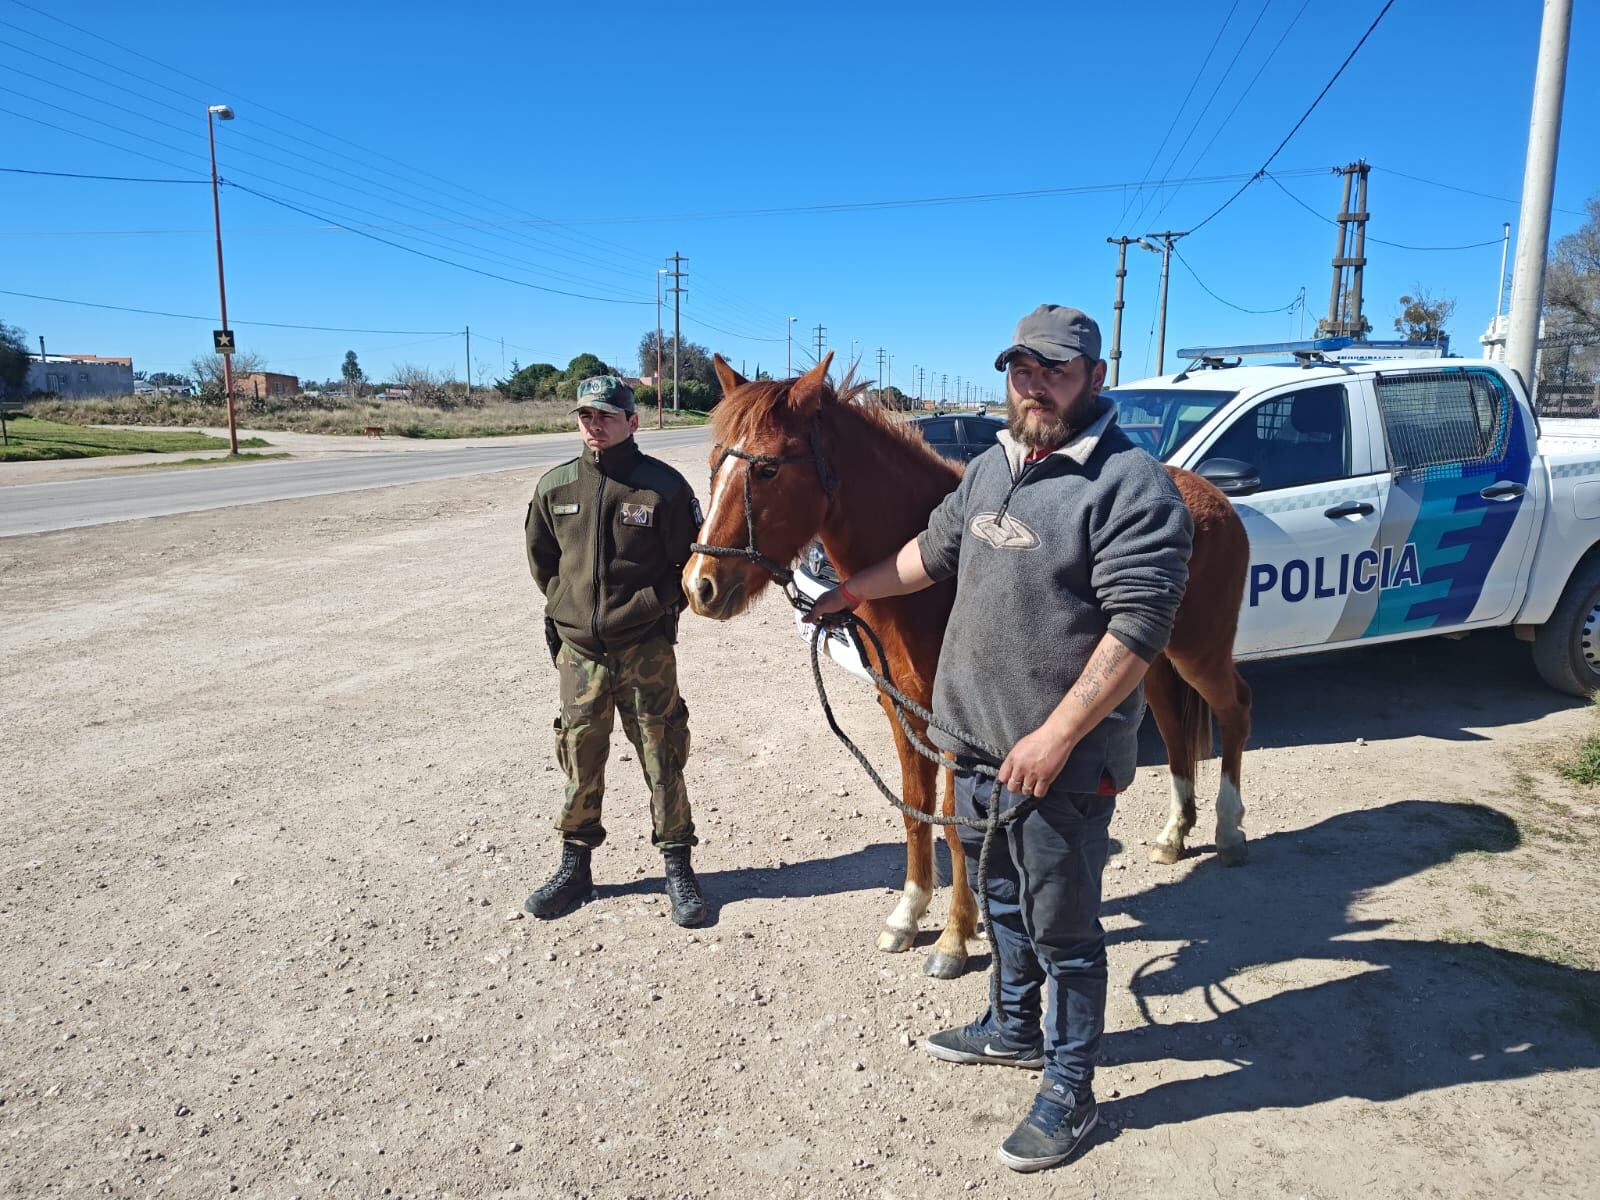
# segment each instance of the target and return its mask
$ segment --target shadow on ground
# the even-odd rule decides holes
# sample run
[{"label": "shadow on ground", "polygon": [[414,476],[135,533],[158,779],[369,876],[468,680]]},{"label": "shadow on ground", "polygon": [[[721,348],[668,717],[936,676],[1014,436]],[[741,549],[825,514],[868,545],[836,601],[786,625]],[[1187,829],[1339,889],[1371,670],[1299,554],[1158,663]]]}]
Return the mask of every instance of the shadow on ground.
[{"label": "shadow on ground", "polygon": [[[1529,647],[1504,630],[1490,630],[1461,640],[1426,638],[1357,649],[1241,664],[1240,669],[1253,691],[1253,725],[1248,749],[1351,743],[1359,737],[1371,742],[1422,735],[1448,741],[1484,741],[1486,736],[1474,730],[1521,724],[1558,711],[1583,706],[1585,701],[1556,692],[1537,677]],[[1140,766],[1164,766],[1166,755],[1153,721],[1146,719],[1140,732]]]},{"label": "shadow on ground", "polygon": [[[1217,1074],[1166,1083],[1105,1107],[1121,1128],[1149,1128],[1221,1113],[1308,1106],[1343,1097],[1388,1100],[1454,1085],[1600,1066],[1600,973],[1471,942],[1417,940],[1390,920],[1355,920],[1350,909],[1367,893],[1468,852],[1505,853],[1521,844],[1516,822],[1493,807],[1405,800],[1376,809],[1339,814],[1310,828],[1252,840],[1250,864],[1236,871],[1203,861],[1186,878],[1107,904],[1106,918],[1132,917],[1136,926],[1115,932],[1111,941],[1177,941],[1180,950],[1139,963],[1130,985],[1148,1023],[1142,1028],[1106,1036],[1106,1062],[1181,1060],[1214,1064]],[[1196,988],[1204,998],[1171,1005],[1210,1018],[1158,1025],[1155,1009]],[[1295,962],[1294,974],[1337,978],[1288,991],[1272,968]]]}]

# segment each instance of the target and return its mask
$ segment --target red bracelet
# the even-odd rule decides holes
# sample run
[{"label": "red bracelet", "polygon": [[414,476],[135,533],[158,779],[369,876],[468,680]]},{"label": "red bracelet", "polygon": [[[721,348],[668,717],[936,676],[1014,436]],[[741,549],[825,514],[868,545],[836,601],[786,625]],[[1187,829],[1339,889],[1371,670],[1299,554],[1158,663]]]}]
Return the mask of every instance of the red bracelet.
[{"label": "red bracelet", "polygon": [[845,582],[841,582],[839,586],[839,591],[848,602],[854,607],[859,606],[862,602],[861,598],[852,593]]}]

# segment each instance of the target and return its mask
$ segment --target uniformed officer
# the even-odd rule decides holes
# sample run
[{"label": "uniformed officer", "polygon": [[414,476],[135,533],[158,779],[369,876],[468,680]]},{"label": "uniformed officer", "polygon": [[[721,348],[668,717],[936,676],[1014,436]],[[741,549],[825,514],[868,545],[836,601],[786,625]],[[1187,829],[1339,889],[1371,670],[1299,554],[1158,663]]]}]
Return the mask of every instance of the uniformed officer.
[{"label": "uniformed officer", "polygon": [[536,584],[545,595],[545,632],[560,679],[561,712],[555,723],[557,758],[566,775],[565,802],[556,821],[563,853],[554,875],[525,901],[525,910],[544,919],[561,915],[591,896],[590,854],[606,837],[600,816],[613,713],[620,711],[626,734],[635,747],[650,793],[654,843],[662,850],[673,920],[686,927],[703,923],[706,907],[689,858],[696,840],[683,773],[690,746],[687,708],[678,690],[674,646],[682,598],[680,578],[701,520],[698,502],[685,478],[666,464],[641,452],[633,436],[638,427],[633,392],[618,378],[604,374],[581,382],[575,407],[585,448],[581,456],[553,468],[541,478],[525,524],[527,553]]}]

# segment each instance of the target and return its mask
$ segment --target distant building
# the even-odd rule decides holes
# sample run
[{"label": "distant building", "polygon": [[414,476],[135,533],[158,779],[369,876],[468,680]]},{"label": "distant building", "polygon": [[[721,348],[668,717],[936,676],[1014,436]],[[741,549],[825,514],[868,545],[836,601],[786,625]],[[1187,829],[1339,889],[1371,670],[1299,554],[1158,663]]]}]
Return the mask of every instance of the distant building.
[{"label": "distant building", "polygon": [[236,398],[254,398],[290,396],[299,394],[301,390],[298,376],[268,372],[258,372],[234,376],[234,393]]},{"label": "distant building", "polygon": [[50,354],[45,356],[30,356],[26,387],[26,391],[52,393],[64,399],[80,399],[104,396],[119,396],[131,394],[134,390],[132,357],[106,357],[93,355]]}]

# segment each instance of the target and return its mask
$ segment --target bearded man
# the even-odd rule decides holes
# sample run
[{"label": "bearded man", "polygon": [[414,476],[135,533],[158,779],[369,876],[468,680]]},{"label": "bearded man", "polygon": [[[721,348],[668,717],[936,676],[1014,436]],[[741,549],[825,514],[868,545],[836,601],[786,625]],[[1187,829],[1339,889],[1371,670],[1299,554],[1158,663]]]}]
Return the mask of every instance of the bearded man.
[{"label": "bearded man", "polygon": [[[1030,1111],[996,1152],[1014,1170],[1033,1171],[1066,1161],[1099,1117],[1092,1086],[1106,1005],[1107,965],[1099,908],[1115,796],[1134,779],[1145,669],[1165,645],[1185,586],[1193,532],[1191,516],[1164,468],[1119,430],[1113,403],[1099,394],[1106,370],[1097,323],[1078,309],[1044,304],[1022,319],[995,367],[1007,374],[1009,432],[970,464],[960,484],[931,515],[927,529],[891,557],[855,575],[816,601],[811,621],[871,599],[907,594],[954,576],[958,587],[935,678],[934,711],[943,723],[981,743],[1009,749],[998,771],[1002,811],[1033,797],[1034,808],[1009,824],[991,849],[987,887],[1001,982],[999,1003],[965,1026],[937,1032],[923,1040],[928,1053],[945,1062],[1043,1069],[1042,1085]],[[958,774],[957,813],[986,820],[993,793],[990,781],[970,773]],[[978,748],[934,728],[929,735],[966,769],[978,763]],[[969,881],[976,890],[981,831],[963,827]]]}]

